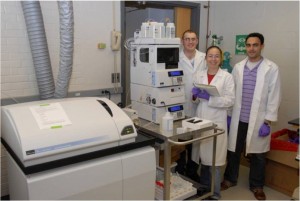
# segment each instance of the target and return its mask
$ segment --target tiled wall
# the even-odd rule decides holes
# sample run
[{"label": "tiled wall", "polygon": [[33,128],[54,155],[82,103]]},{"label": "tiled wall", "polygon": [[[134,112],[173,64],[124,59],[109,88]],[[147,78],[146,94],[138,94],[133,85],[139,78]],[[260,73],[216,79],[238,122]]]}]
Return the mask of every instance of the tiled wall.
[{"label": "tiled wall", "polygon": [[[115,7],[115,30],[120,32],[120,3],[111,1],[91,1],[87,2],[81,1],[73,1],[74,17],[74,52],[72,76],[70,82],[69,91],[76,91],[89,90],[115,87],[111,82],[111,75],[114,71],[114,54],[116,53],[117,57],[117,72],[120,72],[120,52],[114,52],[110,49],[111,33],[114,27],[113,24],[113,7]],[[38,91],[26,28],[25,22],[20,1],[5,1],[1,3],[1,90],[2,88],[1,98],[10,98],[24,96],[38,95]],[[55,81],[56,80],[59,67],[59,47],[60,43],[58,6],[56,1],[41,1],[41,6],[47,39],[49,52]],[[97,43],[106,43],[106,49],[97,49]]]},{"label": "tiled wall", "polygon": [[1,70],[1,89],[4,94],[15,96],[24,96],[27,94],[37,94],[37,88],[35,75],[32,66],[32,60],[28,41],[27,36],[25,24],[20,2],[15,2],[1,2]]}]

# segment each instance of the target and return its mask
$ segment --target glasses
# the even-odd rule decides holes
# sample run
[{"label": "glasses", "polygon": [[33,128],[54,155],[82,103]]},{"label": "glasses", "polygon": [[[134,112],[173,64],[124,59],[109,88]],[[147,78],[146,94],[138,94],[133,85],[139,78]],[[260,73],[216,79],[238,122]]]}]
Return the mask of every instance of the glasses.
[{"label": "glasses", "polygon": [[196,38],[184,38],[184,41],[189,42],[194,42],[198,39]]},{"label": "glasses", "polygon": [[207,55],[208,58],[213,59],[213,58],[218,59],[220,58],[220,55],[209,55],[211,54]]}]

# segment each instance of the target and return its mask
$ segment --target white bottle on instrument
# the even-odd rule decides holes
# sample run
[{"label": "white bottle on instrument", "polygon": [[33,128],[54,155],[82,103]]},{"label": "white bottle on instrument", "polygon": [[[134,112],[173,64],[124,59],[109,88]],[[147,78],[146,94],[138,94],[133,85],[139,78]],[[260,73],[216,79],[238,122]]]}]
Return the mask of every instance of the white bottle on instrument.
[{"label": "white bottle on instrument", "polygon": [[167,23],[166,30],[166,38],[175,38],[175,27],[174,23]]},{"label": "white bottle on instrument", "polygon": [[165,131],[173,131],[173,123],[174,119],[173,114],[172,116],[170,112],[166,112],[164,116],[162,118],[162,130]]}]

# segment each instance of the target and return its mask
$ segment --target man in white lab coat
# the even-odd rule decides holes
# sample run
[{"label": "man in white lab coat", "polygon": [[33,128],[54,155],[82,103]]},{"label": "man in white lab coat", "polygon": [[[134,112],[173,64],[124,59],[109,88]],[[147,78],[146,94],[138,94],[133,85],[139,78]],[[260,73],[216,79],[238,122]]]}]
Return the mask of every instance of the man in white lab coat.
[{"label": "man in white lab coat", "polygon": [[251,33],[246,38],[246,46],[247,58],[235,65],[232,74],[234,78],[236,90],[236,97],[232,113],[229,136],[227,159],[227,166],[224,175],[224,179],[221,185],[222,191],[237,184],[239,170],[239,166],[241,153],[245,146],[245,154],[250,156],[249,186],[254,195],[257,200],[265,200],[266,196],[263,190],[265,175],[265,155],[270,149],[270,126],[271,122],[277,121],[278,110],[281,98],[280,79],[278,66],[273,62],[261,56],[261,53],[264,47],[264,38],[262,34],[258,33]]},{"label": "man in white lab coat", "polygon": [[[193,87],[193,77],[196,72],[200,70],[206,69],[205,54],[197,50],[196,48],[198,44],[199,40],[196,33],[191,30],[186,30],[182,36],[182,44],[183,48],[180,52],[179,67],[183,69],[184,77],[183,75],[183,80],[185,87],[185,96],[186,102],[184,105],[185,116],[190,117],[194,117],[196,113],[197,106],[198,105],[192,102],[192,96],[191,92]],[[180,173],[189,177],[194,180],[199,181],[199,177],[197,173],[198,167],[196,163],[191,160],[191,154],[192,144],[186,146],[186,151],[181,152],[180,158],[177,163],[176,171]]]}]

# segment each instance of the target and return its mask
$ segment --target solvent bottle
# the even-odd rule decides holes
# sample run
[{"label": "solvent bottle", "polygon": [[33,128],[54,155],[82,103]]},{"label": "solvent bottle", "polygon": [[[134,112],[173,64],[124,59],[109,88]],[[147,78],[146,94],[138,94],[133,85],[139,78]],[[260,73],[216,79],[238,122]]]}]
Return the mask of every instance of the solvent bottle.
[{"label": "solvent bottle", "polygon": [[165,27],[163,23],[157,23],[155,26],[155,35],[154,33],[155,38],[164,38],[165,36]]},{"label": "solvent bottle", "polygon": [[175,38],[175,27],[174,23],[167,23],[166,30],[166,38]]},{"label": "solvent bottle", "polygon": [[173,115],[172,116],[170,112],[166,112],[164,116],[162,118],[162,127],[163,131],[173,131],[173,122],[174,118]]},{"label": "solvent bottle", "polygon": [[150,26],[148,22],[144,22],[143,24],[142,22],[141,31],[141,37],[145,38],[150,37]]}]

